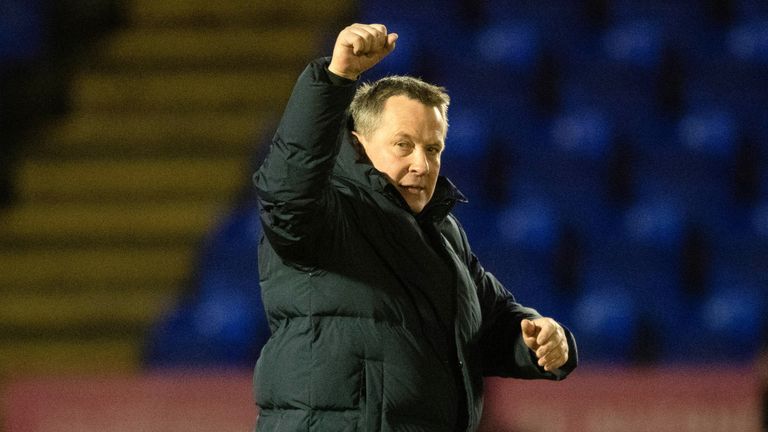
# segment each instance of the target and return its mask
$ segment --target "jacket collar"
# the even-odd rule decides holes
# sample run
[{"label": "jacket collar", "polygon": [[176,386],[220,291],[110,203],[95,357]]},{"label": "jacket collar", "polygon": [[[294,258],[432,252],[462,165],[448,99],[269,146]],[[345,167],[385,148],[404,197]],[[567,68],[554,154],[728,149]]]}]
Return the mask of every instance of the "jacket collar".
[{"label": "jacket collar", "polygon": [[[339,152],[334,169],[334,174],[349,179],[367,189],[383,194],[402,208],[410,212],[408,205],[394,186],[389,183],[384,175],[373,167],[369,161],[360,161],[357,151],[352,142],[350,133],[344,131]],[[457,202],[466,203],[467,199],[455,185],[447,178],[439,175],[433,196],[423,211],[414,217],[421,221],[430,220],[436,221],[444,219]]]}]

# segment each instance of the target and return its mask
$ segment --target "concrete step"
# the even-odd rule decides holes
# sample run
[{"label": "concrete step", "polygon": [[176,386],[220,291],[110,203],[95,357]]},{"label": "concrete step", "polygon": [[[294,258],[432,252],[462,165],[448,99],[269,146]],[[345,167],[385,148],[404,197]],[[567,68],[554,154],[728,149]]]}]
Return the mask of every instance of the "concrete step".
[{"label": "concrete step", "polygon": [[203,203],[208,202],[228,203],[239,189],[250,184],[251,171],[246,158],[224,158],[131,159],[121,160],[98,159],[90,160],[26,160],[19,170],[19,192],[27,202],[87,202],[122,203],[127,206],[145,200],[164,202],[165,208],[169,210],[180,199],[199,200]]},{"label": "concrete step", "polygon": [[265,132],[265,124],[274,124],[276,120],[267,120],[268,113],[253,110],[231,112],[153,113],[131,112],[78,112],[50,126],[33,147],[32,156],[81,157],[92,155],[102,155],[112,157],[135,157],[141,155],[159,157],[170,155],[211,155],[248,157],[254,148],[254,144]]},{"label": "concrete step", "polygon": [[142,343],[140,338],[132,337],[110,337],[103,340],[60,340],[6,341],[0,342],[0,375],[38,374],[87,373],[123,373],[138,372],[140,365]]},{"label": "concrete step", "polygon": [[185,247],[171,246],[148,248],[123,248],[106,246],[104,247],[82,248],[76,247],[53,249],[42,249],[0,250],[0,286],[39,286],[50,285],[77,286],[83,283],[90,286],[101,284],[107,289],[126,284],[156,286],[158,290],[176,289],[192,269],[194,252]]},{"label": "concrete step", "polygon": [[0,214],[0,350],[0,376],[27,373],[77,373],[132,372],[140,368],[143,337],[148,327],[171,303],[192,276],[199,250],[192,242],[201,238],[241,187],[250,187],[249,157],[267,129],[272,129],[304,64],[322,52],[337,30],[325,34],[319,31],[353,8],[352,0],[274,2],[270,0],[127,0],[128,26],[104,41],[75,75],[71,87],[72,108],[70,117],[40,136],[37,148],[28,154],[20,169],[21,206]]},{"label": "concrete step", "polygon": [[102,43],[99,59],[99,67],[140,67],[144,70],[153,69],[201,67],[251,67],[272,70],[285,67],[296,68],[317,56],[321,48],[316,40],[316,31],[301,27],[269,29],[230,26],[218,28],[131,28],[118,32]]},{"label": "concrete step", "polygon": [[111,203],[34,203],[22,205],[0,215],[0,248],[7,244],[48,246],[67,245],[133,245],[169,244],[192,247],[200,240],[201,234],[208,231],[219,216],[226,212],[217,202],[175,201],[159,203],[132,204],[118,201]]},{"label": "concrete step", "polygon": [[73,103],[75,111],[95,112],[99,111],[122,112],[126,111],[143,112],[171,111],[185,112],[224,111],[228,110],[257,112],[262,111],[282,111],[296,78],[301,71],[297,70],[295,74],[287,74],[283,71],[218,70],[204,71],[108,72],[85,72],[75,78],[72,84]]},{"label": "concrete step", "polygon": [[80,328],[84,326],[101,327],[105,322],[107,326],[116,326],[132,328],[148,328],[160,313],[174,304],[177,290],[162,290],[122,291],[117,296],[114,287],[105,287],[101,292],[92,292],[4,293],[3,305],[0,309],[0,321],[5,328],[48,329],[52,332],[61,332],[67,328]]},{"label": "concrete step", "polygon": [[167,0],[163,1],[147,0],[128,0],[127,6],[129,21],[135,25],[173,25],[186,24],[231,25],[235,23],[256,23],[269,24],[304,23],[315,26],[324,25],[337,21],[339,17],[352,12],[354,2],[350,0],[328,0],[321,2],[310,0],[293,0],[289,3],[266,0],[222,0],[214,2],[205,0]]}]

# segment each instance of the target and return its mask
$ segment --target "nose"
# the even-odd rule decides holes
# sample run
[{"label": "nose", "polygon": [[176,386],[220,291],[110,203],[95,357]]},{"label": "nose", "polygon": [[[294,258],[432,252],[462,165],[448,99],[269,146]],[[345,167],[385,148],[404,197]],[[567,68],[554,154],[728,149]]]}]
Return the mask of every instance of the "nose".
[{"label": "nose", "polygon": [[426,153],[422,150],[418,149],[413,152],[411,156],[411,160],[409,168],[409,172],[419,175],[425,175],[429,173],[430,168],[428,159]]}]

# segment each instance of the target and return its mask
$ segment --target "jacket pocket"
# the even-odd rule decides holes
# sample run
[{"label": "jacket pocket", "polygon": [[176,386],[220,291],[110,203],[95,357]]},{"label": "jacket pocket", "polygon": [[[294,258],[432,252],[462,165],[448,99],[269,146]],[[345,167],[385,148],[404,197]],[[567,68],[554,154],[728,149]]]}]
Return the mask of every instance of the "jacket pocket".
[{"label": "jacket pocket", "polygon": [[383,361],[364,359],[362,362],[362,369],[360,383],[360,402],[359,406],[360,412],[360,418],[358,430],[362,432],[381,432],[383,399],[384,392],[383,385]]}]

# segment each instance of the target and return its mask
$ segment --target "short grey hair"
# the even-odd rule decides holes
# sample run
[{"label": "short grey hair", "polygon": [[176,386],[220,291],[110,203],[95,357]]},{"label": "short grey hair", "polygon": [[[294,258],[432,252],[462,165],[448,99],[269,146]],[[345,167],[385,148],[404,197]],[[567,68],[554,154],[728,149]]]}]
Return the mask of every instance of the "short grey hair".
[{"label": "short grey hair", "polygon": [[402,95],[420,102],[426,106],[438,108],[442,116],[447,132],[448,122],[447,113],[450,99],[445,88],[428,83],[418,78],[407,76],[387,76],[371,83],[364,83],[358,88],[349,108],[353,124],[353,128],[364,136],[368,136],[379,127],[379,123],[385,103],[390,97]]}]

